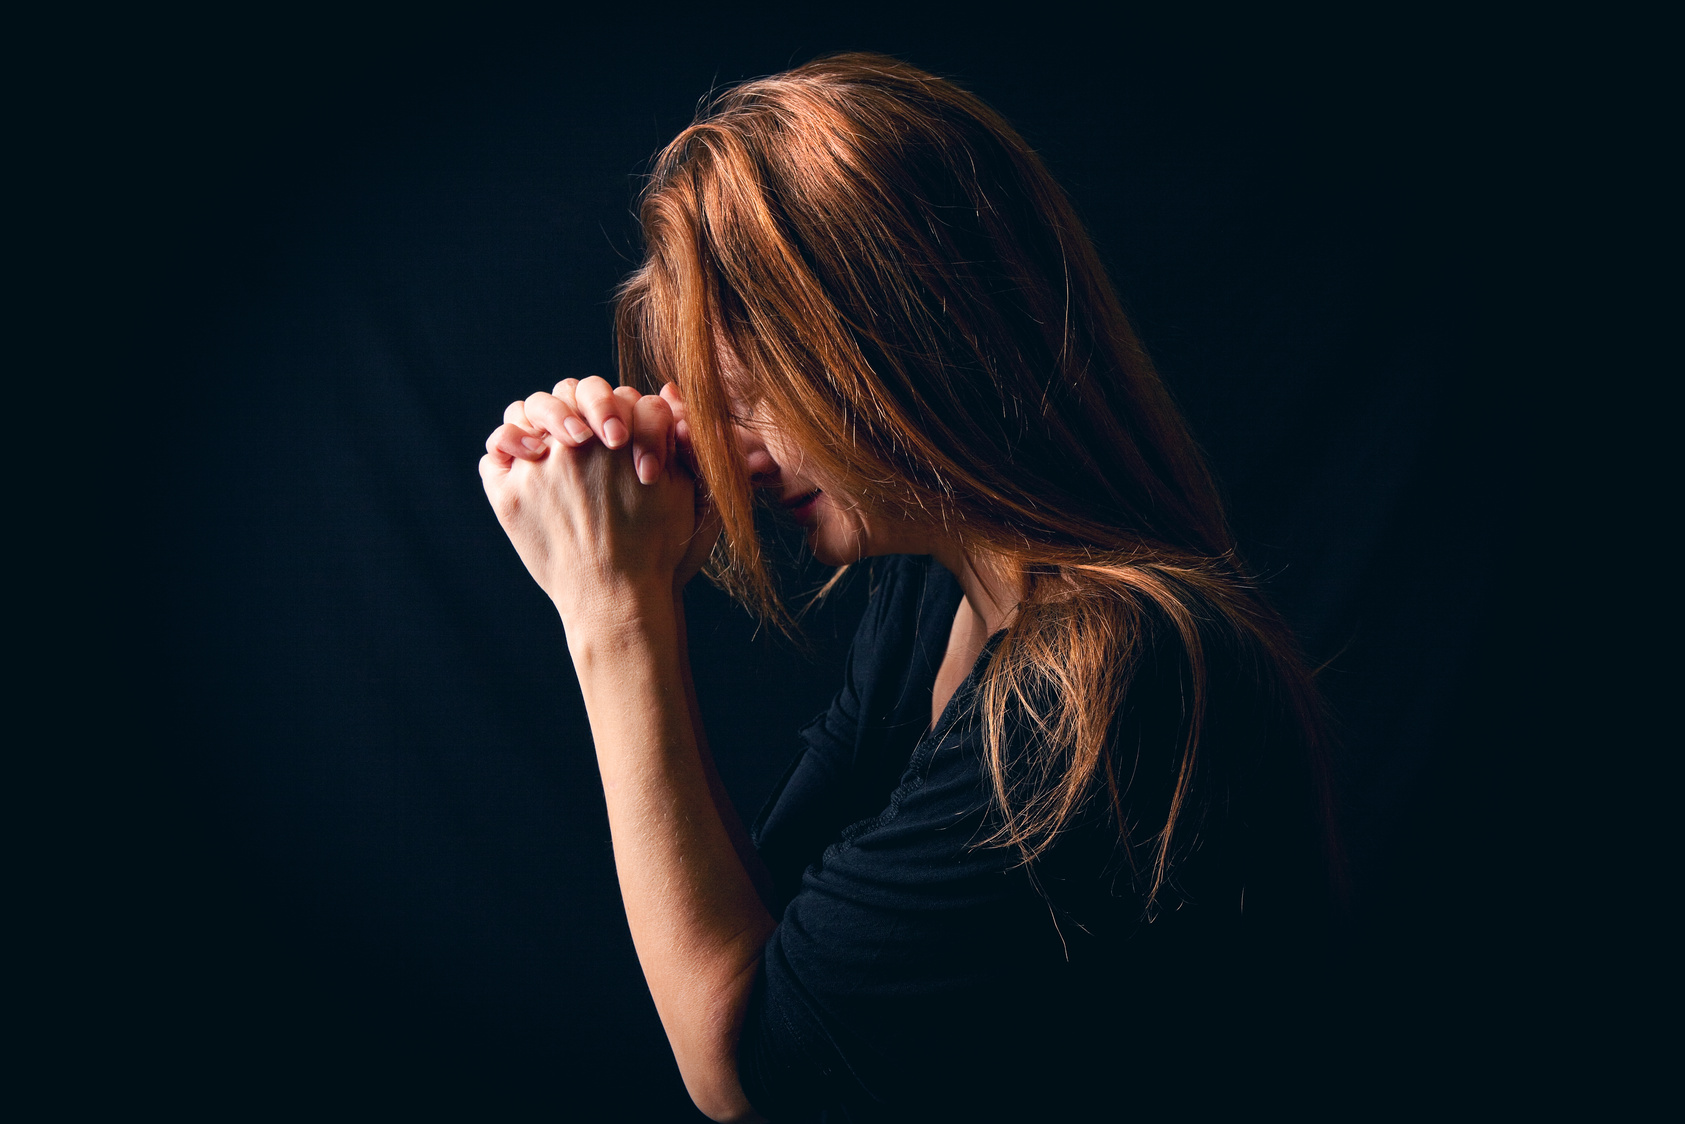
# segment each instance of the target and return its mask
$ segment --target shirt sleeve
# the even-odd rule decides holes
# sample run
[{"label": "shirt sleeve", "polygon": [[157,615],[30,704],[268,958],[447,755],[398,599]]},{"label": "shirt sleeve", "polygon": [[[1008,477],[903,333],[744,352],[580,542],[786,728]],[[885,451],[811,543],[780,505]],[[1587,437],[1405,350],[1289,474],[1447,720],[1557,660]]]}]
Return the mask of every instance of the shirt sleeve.
[{"label": "shirt sleeve", "polygon": [[751,837],[774,880],[774,915],[780,913],[799,889],[803,871],[845,827],[880,809],[905,764],[888,764],[873,759],[861,760],[861,724],[881,724],[900,701],[915,656],[916,636],[906,624],[924,593],[924,560],[893,557],[872,571],[873,592],[846,659],[843,685],[828,708],[799,732],[800,749],[751,828]]},{"label": "shirt sleeve", "polygon": [[941,1059],[962,1045],[968,1050],[981,1038],[1008,1042],[1022,1037],[1023,999],[1049,990],[1035,973],[1061,961],[1059,935],[1047,907],[1004,848],[975,846],[987,830],[987,804],[975,707],[967,707],[960,727],[920,742],[901,784],[878,816],[852,825],[808,868],[768,942],[740,1044],[738,1065],[746,1094],[759,1111],[775,1120],[807,1118],[823,1104],[865,1110],[917,1102],[921,1074],[952,1068]]}]

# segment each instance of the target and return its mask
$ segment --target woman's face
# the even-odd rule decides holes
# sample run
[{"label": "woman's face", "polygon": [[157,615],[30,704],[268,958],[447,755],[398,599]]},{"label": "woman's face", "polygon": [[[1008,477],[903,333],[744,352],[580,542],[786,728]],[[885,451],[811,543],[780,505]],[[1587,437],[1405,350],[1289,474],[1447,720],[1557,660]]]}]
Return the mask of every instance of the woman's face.
[{"label": "woman's face", "polygon": [[807,469],[807,457],[767,415],[766,409],[759,405],[746,415],[736,414],[736,436],[753,485],[768,492],[807,532],[807,545],[825,566],[843,566],[873,554],[909,554],[926,553],[910,542],[907,525],[891,521],[865,508],[857,498],[821,484]]},{"label": "woman's face", "polygon": [[754,486],[767,490],[806,531],[809,547],[820,562],[835,567],[869,556],[899,553],[922,554],[932,550],[918,526],[884,517],[852,496],[824,485],[806,469],[808,458],[760,404],[748,409],[734,402],[734,428]]},{"label": "woman's face", "polygon": [[806,529],[809,547],[820,562],[832,566],[845,565],[869,556],[900,553],[929,554],[932,549],[920,527],[879,514],[861,499],[820,481],[808,467],[809,459],[773,416],[762,396],[754,392],[754,382],[729,346],[718,340],[716,352],[727,392],[736,437],[754,486],[770,493],[786,512]]}]

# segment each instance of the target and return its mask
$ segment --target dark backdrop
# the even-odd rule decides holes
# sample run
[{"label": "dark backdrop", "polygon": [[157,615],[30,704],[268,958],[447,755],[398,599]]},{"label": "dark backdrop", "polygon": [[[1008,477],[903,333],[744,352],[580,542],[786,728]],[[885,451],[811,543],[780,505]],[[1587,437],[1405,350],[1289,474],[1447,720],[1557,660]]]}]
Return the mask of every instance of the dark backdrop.
[{"label": "dark backdrop", "polygon": [[[693,1119],[641,980],[619,905],[595,764],[558,621],[495,524],[475,474],[482,443],[506,403],[569,375],[612,374],[609,292],[638,255],[631,203],[648,156],[685,124],[708,89],[848,47],[882,50],[963,82],[1014,121],[1073,196],[1150,350],[1220,473],[1244,547],[1316,663],[1338,719],[1341,817],[1353,869],[1356,919],[1343,964],[1330,1074],[1361,1072],[1371,1102],[1444,1074],[1485,1068],[1525,950],[1511,940],[1509,876],[1540,862],[1509,810],[1528,721],[1510,702],[1521,648],[1509,584],[1514,464],[1498,409],[1504,383],[1482,331],[1491,201],[1482,188],[1495,111],[1477,40],[1452,29],[1263,24],[1175,29],[1070,19],[1007,28],[901,13],[893,18],[799,25],[640,16],[615,25],[413,17],[403,22],[148,23],[115,114],[129,264],[111,278],[157,456],[140,468],[144,644],[133,654],[147,739],[124,775],[141,824],[122,859],[138,886],[119,905],[136,929],[126,981],[141,1014],[126,1039],[138,1075],[186,1109],[238,1114],[352,1104],[378,1114],[553,1115],[612,1105],[628,1119]],[[850,588],[813,616],[806,649],[770,639],[708,587],[690,596],[698,687],[728,788],[749,816],[788,760],[796,726],[827,703],[862,595]]]}]

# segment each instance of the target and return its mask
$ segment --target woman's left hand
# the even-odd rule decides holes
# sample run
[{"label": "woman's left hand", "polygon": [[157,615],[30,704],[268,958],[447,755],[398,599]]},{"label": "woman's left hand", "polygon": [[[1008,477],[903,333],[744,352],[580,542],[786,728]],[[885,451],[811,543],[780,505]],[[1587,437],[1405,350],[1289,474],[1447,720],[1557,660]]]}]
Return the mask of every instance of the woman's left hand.
[{"label": "woman's left hand", "polygon": [[540,393],[508,407],[504,424],[492,432],[479,467],[488,498],[529,572],[555,603],[566,624],[621,620],[645,598],[670,598],[678,578],[694,571],[694,556],[712,545],[710,519],[699,517],[695,479],[676,455],[675,416],[670,396],[641,395],[631,388],[613,388],[596,378],[564,381],[550,394]]}]

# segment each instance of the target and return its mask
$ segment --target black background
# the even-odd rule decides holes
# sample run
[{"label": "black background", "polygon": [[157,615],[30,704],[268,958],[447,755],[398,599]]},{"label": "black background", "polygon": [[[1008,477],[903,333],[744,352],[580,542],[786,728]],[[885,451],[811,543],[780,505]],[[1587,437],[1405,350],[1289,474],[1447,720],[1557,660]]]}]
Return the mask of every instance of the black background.
[{"label": "black background", "polygon": [[[1328,1085],[1303,1097],[1375,1106],[1490,1071],[1527,1018],[1519,985],[1542,955],[1521,901],[1551,858],[1529,833],[1530,751],[1545,721],[1517,700],[1529,652],[1514,533],[1524,468],[1504,411],[1516,376],[1490,337],[1500,201],[1492,186],[1514,110],[1501,37],[1479,27],[1055,18],[1005,27],[957,13],[775,21],[634,12],[618,22],[483,17],[150,19],[112,53],[105,201],[121,231],[101,280],[148,434],[134,465],[137,637],[126,658],[137,736],[114,785],[127,832],[87,955],[109,959],[129,1017],[94,1039],[131,1063],[108,1080],[137,1083],[188,1113],[248,1115],[346,1106],[372,1114],[693,1119],[639,973],[619,905],[595,765],[558,621],[501,534],[480,492],[475,463],[505,404],[568,375],[612,374],[609,292],[639,254],[631,203],[649,156],[686,123],[707,90],[851,47],[886,51],[968,85],[1015,123],[1073,196],[1153,356],[1219,471],[1244,548],[1313,658],[1338,718],[1341,815],[1355,882],[1355,916],[1335,1009],[1282,1013],[1334,1027]],[[806,649],[769,638],[710,588],[690,596],[698,687],[728,788],[750,816],[793,751],[793,729],[828,701],[862,592],[849,588],[811,618]]]}]

